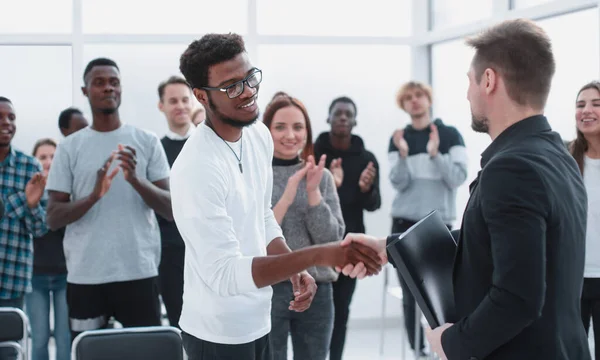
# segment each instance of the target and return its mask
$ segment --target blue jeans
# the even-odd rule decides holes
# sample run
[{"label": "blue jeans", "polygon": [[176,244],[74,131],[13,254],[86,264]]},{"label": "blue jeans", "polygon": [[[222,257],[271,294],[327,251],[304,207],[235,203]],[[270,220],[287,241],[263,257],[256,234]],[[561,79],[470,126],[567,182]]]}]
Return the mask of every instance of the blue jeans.
[{"label": "blue jeans", "polygon": [[301,313],[288,310],[290,302],[294,298],[292,283],[288,281],[273,285],[273,292],[271,318],[272,326],[270,337],[274,360],[287,360],[287,350],[288,338],[291,333],[294,360],[325,360],[329,352],[334,317],[333,292],[331,283],[319,283],[317,291],[309,309]]},{"label": "blue jeans", "polygon": [[[0,307],[12,307],[22,309],[23,307],[23,301],[24,303],[23,296],[19,298],[11,299],[0,299]],[[0,348],[0,360],[10,360],[17,359],[17,351],[12,348]]]},{"label": "blue jeans", "polygon": [[25,296],[25,300],[27,313],[30,320],[32,336],[32,360],[49,360],[48,343],[50,336],[50,293],[52,293],[54,316],[54,337],[56,345],[56,360],[69,360],[71,343],[66,295],[67,274],[60,275],[33,275],[32,280],[33,291]]}]

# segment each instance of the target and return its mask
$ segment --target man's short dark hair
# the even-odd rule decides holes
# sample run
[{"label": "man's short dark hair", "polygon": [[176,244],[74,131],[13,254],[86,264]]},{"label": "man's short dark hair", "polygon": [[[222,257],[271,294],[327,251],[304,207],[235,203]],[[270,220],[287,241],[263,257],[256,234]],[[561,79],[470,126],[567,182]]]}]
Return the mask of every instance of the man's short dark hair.
[{"label": "man's short dark hair", "polygon": [[83,78],[85,84],[85,79],[88,73],[96,66],[110,66],[115,67],[118,71],[119,69],[115,61],[112,60],[107,58],[96,58],[88,63],[84,71]]},{"label": "man's short dark hair", "polygon": [[334,107],[337,103],[347,103],[351,104],[354,108],[355,112],[355,117],[357,114],[357,107],[355,103],[351,98],[344,96],[336,98],[332,101],[329,107],[329,111],[328,114],[331,114],[331,112]]},{"label": "man's short dark hair", "polygon": [[59,116],[58,124],[60,129],[68,129],[70,125],[70,121],[73,115],[76,114],[83,115],[81,111],[79,109],[72,107],[71,107],[62,111]]},{"label": "man's short dark hair", "polygon": [[1,96],[0,97],[0,102],[6,102],[12,104],[12,101],[9,99],[5,97]]},{"label": "man's short dark hair", "polygon": [[476,50],[472,65],[475,73],[475,79],[479,82],[486,68],[491,68],[501,74],[504,79],[509,97],[519,105],[525,105],[537,108],[543,108],[546,103],[555,69],[555,62],[550,39],[543,29],[532,21],[525,19],[517,19],[502,22],[467,40],[467,44]]},{"label": "man's short dark hair", "polygon": [[158,92],[160,101],[164,100],[163,99],[165,88],[169,85],[176,84],[181,84],[186,86],[191,89],[190,85],[189,84],[184,78],[177,76],[171,76],[170,78],[165,81],[161,82],[158,87]]},{"label": "man's short dark hair", "polygon": [[180,70],[183,75],[192,88],[200,88],[208,86],[208,77],[209,67],[232,59],[239,54],[246,51],[243,39],[240,35],[232,33],[227,34],[209,34],[205,35],[200,39],[192,42],[180,57]]}]

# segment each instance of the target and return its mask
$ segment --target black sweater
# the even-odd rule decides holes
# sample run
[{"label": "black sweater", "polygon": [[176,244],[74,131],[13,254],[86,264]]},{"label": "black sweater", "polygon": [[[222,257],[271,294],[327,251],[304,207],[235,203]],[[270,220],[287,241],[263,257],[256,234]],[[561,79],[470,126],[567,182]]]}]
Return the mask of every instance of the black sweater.
[{"label": "black sweater", "polygon": [[[165,247],[170,246],[181,247],[185,246],[183,240],[178,230],[174,221],[169,221],[157,214],[158,223],[160,228],[162,246]],[[172,167],[174,162],[185,144],[186,140],[172,140],[165,136],[160,140],[165,150],[170,167]]]},{"label": "black sweater", "polygon": [[[374,155],[365,149],[363,140],[358,135],[352,135],[350,148],[346,150],[338,150],[333,148],[331,144],[329,132],[324,132],[319,135],[314,145],[315,158],[318,160],[324,153],[327,157],[325,165],[329,168],[332,160],[338,158],[342,158],[342,167],[344,174],[342,185],[338,188],[338,192],[343,216],[346,226],[345,233],[354,232],[365,233],[363,210],[372,211],[379,209],[381,205],[381,201],[379,185],[379,165]],[[359,186],[359,179],[362,172],[367,166],[370,161],[372,161],[377,171],[377,175],[370,191],[366,193],[362,193]]]},{"label": "black sweater", "polygon": [[62,228],[55,231],[50,230],[43,236],[34,239],[34,254],[33,271],[34,275],[51,275],[66,274],[67,272],[65,256],[64,257],[63,242],[65,228]]}]

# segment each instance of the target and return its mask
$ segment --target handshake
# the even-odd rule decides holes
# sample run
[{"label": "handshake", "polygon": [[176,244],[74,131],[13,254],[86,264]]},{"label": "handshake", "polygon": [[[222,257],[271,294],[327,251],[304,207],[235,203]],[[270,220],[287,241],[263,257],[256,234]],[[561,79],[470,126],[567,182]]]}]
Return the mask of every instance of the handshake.
[{"label": "handshake", "polygon": [[382,266],[387,263],[386,238],[378,238],[364,234],[354,233],[348,233],[343,241],[325,245],[323,256],[325,264],[322,265],[335,267],[336,271],[340,272],[347,276],[354,278],[362,279],[367,276],[377,275],[381,270]]}]

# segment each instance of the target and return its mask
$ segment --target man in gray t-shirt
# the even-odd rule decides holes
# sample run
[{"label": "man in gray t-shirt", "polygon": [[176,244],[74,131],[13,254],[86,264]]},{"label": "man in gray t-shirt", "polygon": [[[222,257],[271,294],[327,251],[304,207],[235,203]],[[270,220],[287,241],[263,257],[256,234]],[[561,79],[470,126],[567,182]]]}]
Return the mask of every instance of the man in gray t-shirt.
[{"label": "man in gray t-shirt", "polygon": [[160,237],[155,212],[168,219],[172,219],[169,188],[169,165],[164,151],[156,135],[121,122],[118,111],[121,93],[119,69],[112,60],[100,58],[89,63],[84,73],[83,93],[88,98],[93,116],[92,125],[66,138],[57,148],[47,183],[49,198],[47,221],[51,229],[66,227],[64,249],[68,271],[68,300],[70,323],[73,334],[105,327],[109,318],[113,316],[126,327],[160,325],[160,312],[156,279],[160,257]]}]

